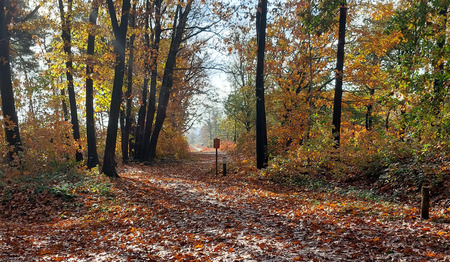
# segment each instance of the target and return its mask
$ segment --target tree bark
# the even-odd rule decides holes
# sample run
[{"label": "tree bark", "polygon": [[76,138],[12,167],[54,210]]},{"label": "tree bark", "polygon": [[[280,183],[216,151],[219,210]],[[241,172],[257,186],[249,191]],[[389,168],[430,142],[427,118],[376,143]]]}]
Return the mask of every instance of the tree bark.
[{"label": "tree bark", "polygon": [[125,47],[129,13],[131,7],[130,0],[124,0],[122,6],[121,25],[118,24],[116,13],[112,0],[107,0],[108,7],[114,33],[115,37],[115,44],[116,62],[114,80],[111,100],[106,142],[105,146],[104,161],[102,168],[103,173],[110,177],[119,177],[115,168],[115,149],[117,138],[118,121],[120,108],[122,97],[122,89],[125,64]]},{"label": "tree bark", "polygon": [[157,61],[159,54],[159,46],[161,38],[161,31],[162,33],[161,24],[161,0],[155,0],[154,6],[155,8],[155,32],[153,37],[153,41],[150,61],[149,68],[151,76],[150,83],[150,90],[148,104],[148,109],[146,117],[145,126],[144,137],[143,135],[142,152],[141,161],[150,161],[149,148],[150,140],[152,133],[153,122],[156,110],[156,91],[158,72],[157,73],[158,65]]},{"label": "tree bark", "polygon": [[21,141],[18,123],[18,119],[15,106],[11,71],[9,47],[9,39],[8,26],[9,22],[7,20],[5,12],[6,6],[6,0],[0,0],[0,91],[1,97],[6,139],[8,143],[12,148],[8,154],[8,161],[14,160],[14,156],[21,150]]},{"label": "tree bark", "polygon": [[[133,50],[134,46],[135,34],[133,33],[130,38],[129,43],[129,56],[128,60],[127,81],[127,89],[125,97],[126,104],[125,121],[124,129],[122,135],[122,157],[123,163],[128,163],[129,159],[129,152],[130,146],[129,139],[131,128],[132,121],[131,117],[132,101],[132,96],[133,74]],[[133,10],[130,17],[130,27],[133,28],[135,27],[136,5],[136,1],[133,5]]]},{"label": "tree bark", "polygon": [[[369,102],[371,103],[366,106],[367,107],[366,116],[365,127],[366,125],[366,130],[369,131],[373,129],[373,118],[372,114],[373,108],[373,102]],[[375,89],[371,88],[369,90],[370,97],[372,101],[375,91]]]},{"label": "tree bark", "polygon": [[340,9],[339,28],[338,43],[337,58],[335,90],[334,99],[333,110],[332,135],[334,139],[334,145],[337,149],[340,145],[341,116],[342,106],[342,95],[343,77],[344,55],[345,38],[346,22],[347,10],[346,1],[344,0]]},{"label": "tree bark", "polygon": [[[144,45],[145,50],[144,59],[144,81],[142,90],[141,101],[139,110],[138,114],[138,118],[135,137],[136,137],[135,146],[135,152],[134,159],[138,160],[142,159],[143,145],[144,136],[145,128],[145,123],[147,108],[148,85],[150,76],[151,69],[150,62],[151,56],[150,41],[150,37],[148,33],[149,29],[151,7],[150,4],[150,0],[146,0],[145,22]],[[155,27],[155,32],[157,29]],[[154,1],[159,2],[158,0]],[[154,4],[156,7],[156,3]]]},{"label": "tree bark", "polygon": [[256,82],[256,146],[257,168],[261,169],[267,166],[268,161],[267,144],[267,139],[266,116],[265,110],[264,87],[264,61],[266,28],[267,12],[267,7],[268,3],[267,0],[259,0],[258,8],[256,17],[257,27],[257,46],[258,44],[257,57]]},{"label": "tree bark", "polygon": [[135,150],[134,159],[136,160],[140,160],[142,155],[143,139],[145,127],[145,122],[147,107],[148,85],[149,80],[145,75],[142,91],[141,100],[141,104],[139,108],[138,117],[135,136],[136,137],[135,146]]},{"label": "tree bark", "polygon": [[177,5],[177,12],[174,19],[174,29],[172,35],[171,44],[165,66],[163,78],[159,96],[157,112],[154,129],[151,135],[150,143],[149,143],[145,160],[151,162],[155,161],[156,155],[156,149],[158,138],[164,122],[169,101],[172,85],[173,87],[173,74],[176,63],[177,54],[179,50],[182,41],[182,37],[184,32],[193,0],[188,0],[188,1],[183,12],[181,5]]},{"label": "tree bark", "polygon": [[69,121],[69,114],[67,105],[66,101],[66,98],[65,89],[63,88],[60,89],[61,101],[63,112],[63,117],[64,121]]},{"label": "tree bark", "polygon": [[99,4],[98,0],[92,0],[92,6],[89,18],[90,25],[91,27],[89,31],[88,42],[87,50],[88,60],[86,67],[86,76],[87,74],[86,83],[86,117],[87,139],[88,156],[87,165],[89,169],[93,168],[99,164],[98,153],[97,155],[96,138],[95,124],[94,113],[94,106],[93,83],[92,75],[93,73],[93,62],[91,57],[94,55],[95,43],[95,29],[97,17],[98,16]]},{"label": "tree bark", "polygon": [[[73,66],[71,46],[71,28],[72,4],[73,4],[72,0],[68,0],[68,9],[66,14],[62,0],[58,0],[60,12],[61,21],[62,25],[62,31],[63,49],[66,55],[67,55],[67,59],[65,63],[66,67],[67,88],[69,97],[69,103],[70,107],[72,128],[74,140],[78,143],[80,143],[80,137],[79,124],[77,114],[76,98],[75,96],[73,76],[72,74],[73,70]],[[81,150],[81,145],[79,145],[76,154],[76,161],[83,161],[83,156]]]},{"label": "tree bark", "polygon": [[122,107],[120,110],[119,117],[120,130],[122,135],[121,138],[122,138],[121,143],[121,147],[123,150],[124,146],[124,142],[125,142],[123,138],[124,138],[125,126],[125,111]]}]

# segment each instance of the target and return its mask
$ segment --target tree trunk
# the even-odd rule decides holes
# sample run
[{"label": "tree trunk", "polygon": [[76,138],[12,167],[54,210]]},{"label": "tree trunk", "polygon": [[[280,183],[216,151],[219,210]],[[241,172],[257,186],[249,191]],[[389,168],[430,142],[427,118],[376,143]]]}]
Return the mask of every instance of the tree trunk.
[{"label": "tree trunk", "polygon": [[125,131],[125,111],[122,107],[120,110],[119,116],[119,120],[121,136],[121,148],[123,151],[125,141],[124,139],[124,135],[123,135]]},{"label": "tree trunk", "polygon": [[[307,109],[308,115],[306,123],[306,132],[305,141],[309,141],[310,137],[311,129],[313,125],[314,121],[313,117],[315,109],[314,101],[312,92],[313,92],[314,83],[313,78],[314,74],[313,69],[312,38],[311,32],[309,32],[308,37],[309,35],[308,53],[309,53],[308,57],[309,73],[308,94],[306,104],[307,102],[308,107]],[[308,163],[309,161],[309,155],[308,157]]]},{"label": "tree trunk", "polygon": [[340,9],[339,28],[338,43],[337,58],[335,90],[334,99],[333,110],[332,135],[334,139],[334,145],[337,149],[340,145],[340,134],[342,103],[342,94],[343,76],[344,54],[345,38],[346,22],[347,10],[346,1],[344,0]]},{"label": "tree trunk", "polygon": [[136,161],[142,158],[143,145],[144,134],[145,128],[145,122],[147,107],[148,86],[150,73],[151,70],[150,65],[150,38],[148,33],[149,29],[149,19],[151,10],[150,5],[150,0],[146,1],[145,21],[144,46],[145,50],[144,57],[144,81],[142,90],[141,101],[139,110],[138,114],[138,118],[135,137],[136,137],[135,146],[135,153],[134,157]]},{"label": "tree trunk", "polygon": [[406,106],[407,105],[403,104],[400,109],[401,117],[402,119],[399,132],[400,141],[405,142],[405,138],[407,126],[406,115]]},{"label": "tree trunk", "polygon": [[67,105],[66,101],[66,98],[65,89],[63,88],[60,89],[61,101],[63,112],[63,117],[64,121],[69,121],[69,114]]},{"label": "tree trunk", "polygon": [[388,131],[389,131],[389,123],[390,113],[391,113],[390,109],[389,109],[386,115],[385,124],[385,130]]},{"label": "tree trunk", "polygon": [[237,120],[235,115],[234,118],[234,135],[233,140],[236,145],[237,142]]},{"label": "tree trunk", "polygon": [[[440,31],[443,32],[439,37],[437,41],[437,46],[439,55],[434,59],[436,60],[435,65],[436,76],[433,83],[434,87],[434,95],[433,108],[433,112],[435,116],[439,116],[444,99],[444,83],[446,83],[448,77],[445,73],[445,61],[440,61],[446,52],[445,49],[446,36],[447,12],[448,7],[444,6],[438,14],[443,17],[442,25],[439,25]],[[438,129],[440,130],[440,124]]]},{"label": "tree trunk", "polygon": [[96,134],[95,127],[94,110],[93,81],[92,77],[93,71],[93,65],[92,56],[94,55],[95,39],[95,33],[94,29],[96,25],[97,15],[98,17],[99,4],[98,0],[92,0],[92,8],[90,13],[89,20],[91,28],[89,31],[88,42],[87,50],[88,60],[86,67],[86,76],[87,74],[86,83],[86,117],[87,139],[88,156],[87,165],[89,169],[93,168],[99,164],[96,143]]},{"label": "tree trunk", "polygon": [[154,129],[152,133],[145,161],[153,162],[156,157],[156,149],[158,138],[164,122],[169,101],[171,89],[173,85],[173,74],[176,63],[177,54],[182,41],[182,37],[185,29],[188,17],[192,4],[192,0],[188,0],[183,13],[181,5],[177,5],[177,13],[174,19],[174,30],[172,34],[172,38],[170,47],[164,70],[163,78],[159,98],[157,112]]},{"label": "tree trunk", "polygon": [[115,37],[115,46],[116,60],[115,71],[109,117],[106,142],[105,146],[104,161],[102,169],[102,172],[108,176],[113,177],[119,177],[115,168],[115,149],[117,138],[118,121],[120,108],[122,97],[122,89],[125,64],[125,50],[126,36],[128,25],[128,20],[129,12],[131,7],[130,0],[124,0],[122,6],[121,25],[118,24],[116,13],[112,0],[107,0],[109,12]]},{"label": "tree trunk", "polygon": [[[369,131],[373,129],[373,118],[372,114],[373,108],[373,102],[370,103],[370,104],[365,107],[367,107],[366,116],[365,127],[366,125],[366,130]],[[375,89],[370,88],[369,90],[371,99],[372,100],[374,95]]]},{"label": "tree trunk", "polygon": [[[122,157],[123,163],[128,163],[129,159],[129,139],[131,128],[131,122],[132,96],[133,74],[133,50],[134,46],[135,34],[133,33],[129,41],[129,56],[128,60],[127,81],[127,89],[125,97],[126,104],[125,121],[124,129],[122,135]],[[130,17],[130,27],[133,28],[135,27],[136,3],[136,1],[133,5],[133,10]]]},{"label": "tree trunk", "polygon": [[146,117],[145,126],[144,137],[143,135],[142,152],[141,161],[150,161],[149,149],[150,139],[152,131],[153,122],[156,110],[156,93],[157,79],[158,75],[157,68],[158,63],[157,61],[159,53],[159,46],[161,38],[161,23],[160,19],[161,15],[161,0],[156,0],[154,4],[155,10],[155,32],[153,37],[153,41],[151,55],[151,60],[149,65],[151,73],[150,87],[150,91],[148,103],[148,109]]},{"label": "tree trunk", "polygon": [[141,98],[141,103],[138,114],[138,119],[136,129],[135,138],[136,136],[135,146],[135,150],[134,159],[137,160],[141,159],[142,153],[143,138],[144,134],[145,120],[147,108],[147,98],[148,88],[147,90],[149,80],[147,76],[145,76],[143,86]]},{"label": "tree trunk", "polygon": [[368,131],[372,130],[373,126],[373,122],[372,115],[373,106],[374,105],[370,104],[366,106],[367,109],[365,119],[365,126],[367,131]]},{"label": "tree trunk", "polygon": [[265,111],[264,88],[264,61],[266,28],[267,10],[267,0],[259,0],[258,9],[256,17],[257,27],[257,42],[258,46],[257,57],[256,82],[256,146],[257,168],[261,169],[267,166],[268,161],[267,144],[266,114]]},{"label": "tree trunk", "polygon": [[[26,86],[25,90],[26,90],[29,106],[29,113],[27,117],[28,120],[30,120],[34,121],[36,117],[35,116],[35,112],[33,100],[33,91],[30,87],[31,85],[30,80],[28,76],[28,74],[26,70],[24,70],[24,74]],[[25,62],[24,59],[20,59],[24,62]]]},{"label": "tree trunk", "polygon": [[[69,98],[69,103],[70,107],[72,128],[74,140],[78,143],[80,143],[80,137],[79,124],[77,115],[76,96],[75,98],[74,84],[72,72],[73,72],[73,67],[71,45],[71,32],[72,0],[68,0],[68,7],[67,14],[65,13],[63,4],[62,0],[58,0],[60,12],[62,27],[62,38],[64,47],[63,48],[66,55],[67,55],[66,68],[67,87]],[[76,161],[83,161],[83,156],[81,152],[81,145],[79,145],[76,154]]]},{"label": "tree trunk", "polygon": [[0,89],[5,130],[6,139],[8,143],[12,148],[8,155],[8,161],[14,160],[14,155],[21,151],[21,141],[18,123],[18,119],[15,107],[14,96],[10,63],[9,42],[8,23],[5,12],[6,6],[6,0],[0,0],[0,62],[0,85]]}]

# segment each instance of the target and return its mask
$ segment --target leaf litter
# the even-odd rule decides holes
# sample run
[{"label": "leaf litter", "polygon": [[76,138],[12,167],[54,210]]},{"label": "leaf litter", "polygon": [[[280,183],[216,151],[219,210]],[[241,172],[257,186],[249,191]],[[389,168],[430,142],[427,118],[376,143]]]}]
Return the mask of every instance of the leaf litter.
[{"label": "leaf litter", "polygon": [[[347,261],[351,260],[368,261],[450,261],[450,228],[448,224],[425,221],[418,218],[419,210],[415,207],[359,198],[332,192],[320,192],[304,189],[285,187],[240,174],[231,174],[225,177],[215,175],[213,171],[214,156],[207,153],[196,153],[191,161],[161,164],[152,166],[132,165],[122,167],[121,178],[111,180],[111,195],[96,194],[84,190],[67,205],[51,195],[46,199],[37,199],[39,210],[18,208],[20,214],[10,215],[17,211],[0,212],[0,260],[5,261]],[[27,199],[23,198],[13,203],[18,205]]]}]

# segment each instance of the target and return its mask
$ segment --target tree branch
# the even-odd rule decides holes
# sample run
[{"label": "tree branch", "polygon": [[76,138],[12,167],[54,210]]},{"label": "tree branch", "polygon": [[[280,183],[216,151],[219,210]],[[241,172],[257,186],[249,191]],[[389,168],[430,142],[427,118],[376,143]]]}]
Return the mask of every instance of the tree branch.
[{"label": "tree branch", "polygon": [[18,18],[16,21],[20,23],[21,23],[25,22],[33,17],[37,12],[41,6],[39,5],[37,6],[36,6],[34,10],[33,10],[28,14],[24,17],[22,18]]},{"label": "tree branch", "polygon": [[114,33],[116,38],[117,38],[117,36],[116,34],[119,30],[119,26],[116,14],[116,9],[115,11],[114,3],[111,1],[113,0],[107,0],[108,8]]}]

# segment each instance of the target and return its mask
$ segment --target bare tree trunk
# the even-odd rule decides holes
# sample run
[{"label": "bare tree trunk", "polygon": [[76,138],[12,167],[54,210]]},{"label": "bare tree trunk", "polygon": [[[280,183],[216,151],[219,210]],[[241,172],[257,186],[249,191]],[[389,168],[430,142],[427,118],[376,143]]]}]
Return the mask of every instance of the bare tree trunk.
[{"label": "bare tree trunk", "polygon": [[63,118],[65,121],[69,121],[69,114],[67,105],[66,101],[66,97],[65,90],[63,87],[61,90],[60,88],[61,101],[63,112]]},{"label": "bare tree trunk", "polygon": [[148,109],[146,117],[144,136],[143,135],[142,152],[141,161],[146,161],[150,160],[149,149],[150,139],[152,134],[152,130],[153,122],[156,110],[156,91],[158,72],[157,73],[158,63],[157,61],[159,53],[159,46],[161,38],[161,23],[160,19],[161,15],[161,0],[155,0],[155,30],[152,47],[150,67],[151,73],[150,87],[150,91],[148,103]]},{"label": "bare tree trunk", "polygon": [[[373,118],[372,114],[373,108],[373,102],[369,102],[371,103],[365,107],[367,107],[365,126],[366,124],[366,130],[369,131],[373,129]],[[371,99],[372,101],[375,91],[375,89],[371,88],[369,90]]]},{"label": "bare tree trunk", "polygon": [[124,140],[124,135],[123,135],[125,131],[125,111],[122,107],[120,110],[119,117],[119,122],[121,134],[121,139],[122,137],[121,143],[121,147],[123,151],[124,146],[125,145],[123,145],[125,141]]},{"label": "bare tree trunk", "polygon": [[[308,50],[309,56],[308,55],[309,75],[309,79],[308,90],[307,103],[308,107],[307,112],[308,112],[307,123],[306,121],[307,128],[305,140],[309,142],[311,130],[314,121],[313,118],[314,107],[313,93],[312,95],[314,82],[313,79],[313,65],[312,44],[312,36],[310,31],[309,33],[309,42],[308,46],[309,52]],[[309,161],[309,155],[308,157],[308,163]]]},{"label": "bare tree trunk", "polygon": [[87,139],[88,156],[87,165],[89,169],[93,168],[99,164],[98,153],[97,155],[96,138],[95,123],[94,114],[94,110],[93,81],[91,77],[93,72],[93,63],[91,57],[94,53],[95,41],[95,33],[94,29],[96,24],[97,16],[98,16],[99,4],[98,0],[92,0],[92,6],[89,18],[89,20],[91,27],[88,38],[87,55],[89,56],[88,61],[86,67],[86,76],[87,74],[86,83],[86,117]]},{"label": "bare tree trunk", "polygon": [[[127,76],[127,89],[125,97],[126,104],[125,121],[124,129],[122,135],[122,157],[123,163],[128,163],[129,159],[129,139],[131,128],[131,122],[132,96],[133,74],[133,50],[134,46],[135,34],[133,33],[129,41],[129,54]],[[135,1],[133,5],[133,10],[130,17],[130,27],[133,28],[135,27],[136,5]]]},{"label": "bare tree trunk", "polygon": [[148,86],[151,69],[151,65],[150,61],[151,57],[150,46],[150,37],[148,33],[149,29],[151,7],[150,4],[150,0],[146,0],[145,22],[144,45],[145,50],[144,59],[144,67],[145,73],[140,106],[138,114],[138,118],[135,137],[136,137],[135,146],[135,153],[134,157],[137,161],[142,158],[143,146],[144,135],[145,129],[145,122],[147,107]]},{"label": "bare tree trunk", "polygon": [[403,104],[400,109],[400,110],[402,121],[399,132],[400,141],[405,142],[405,137],[407,128],[406,119],[406,106],[407,105]]},{"label": "bare tree trunk", "polygon": [[6,0],[0,0],[0,62],[0,86],[0,91],[1,97],[6,139],[8,143],[13,149],[8,154],[8,161],[12,161],[17,153],[22,150],[21,145],[21,141],[18,123],[18,119],[15,106],[10,63],[9,42],[8,26],[9,22],[7,20],[5,12],[6,6]]},{"label": "bare tree trunk", "polygon": [[135,136],[136,137],[135,144],[135,150],[134,159],[137,160],[141,159],[142,153],[142,149],[145,124],[145,120],[147,108],[148,85],[149,79],[145,75],[143,86],[141,98],[141,104],[139,108],[138,117]]},{"label": "bare tree trunk", "polygon": [[176,66],[176,59],[182,40],[183,35],[191,8],[192,4],[192,0],[188,0],[183,12],[181,5],[177,5],[177,12],[174,19],[174,31],[173,29],[171,44],[165,66],[161,89],[160,90],[157,112],[154,129],[151,135],[150,144],[149,142],[145,161],[153,162],[156,157],[156,149],[158,138],[164,122],[169,101],[172,85],[173,87],[173,73]]},{"label": "bare tree trunk", "polygon": [[[74,88],[74,82],[72,73],[73,71],[73,67],[71,45],[71,28],[72,4],[73,4],[72,0],[68,0],[68,9],[66,14],[62,0],[58,0],[60,12],[62,27],[62,38],[64,46],[63,48],[66,55],[67,55],[66,68],[67,87],[69,98],[69,103],[70,107],[73,136],[76,142],[78,143],[80,142],[79,121],[78,123],[76,100]],[[81,150],[81,145],[79,145],[76,154],[76,161],[83,161],[83,156]]]},{"label": "bare tree trunk", "polygon": [[117,138],[118,121],[120,108],[122,97],[122,89],[125,65],[125,47],[129,13],[131,7],[130,0],[124,0],[122,6],[121,24],[119,25],[117,20],[116,11],[112,0],[107,0],[109,12],[115,37],[115,44],[116,62],[114,80],[111,101],[110,110],[105,148],[104,161],[102,169],[102,172],[108,176],[113,177],[119,177],[115,168],[115,149]]},{"label": "bare tree trunk", "polygon": [[265,114],[264,84],[264,61],[266,28],[267,12],[267,7],[268,3],[267,0],[259,0],[258,9],[256,17],[257,27],[257,40],[258,44],[256,78],[256,145],[257,167],[259,169],[266,167],[268,162],[267,141],[266,112]]},{"label": "bare tree trunk", "polygon": [[334,145],[337,149],[340,145],[341,116],[342,106],[342,93],[343,77],[344,55],[345,38],[346,22],[347,10],[346,1],[344,0],[340,9],[339,28],[337,58],[335,91],[334,97],[333,112],[332,133],[334,140]]}]

